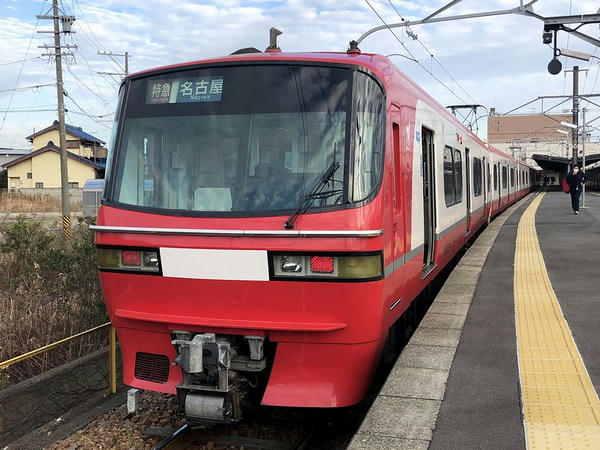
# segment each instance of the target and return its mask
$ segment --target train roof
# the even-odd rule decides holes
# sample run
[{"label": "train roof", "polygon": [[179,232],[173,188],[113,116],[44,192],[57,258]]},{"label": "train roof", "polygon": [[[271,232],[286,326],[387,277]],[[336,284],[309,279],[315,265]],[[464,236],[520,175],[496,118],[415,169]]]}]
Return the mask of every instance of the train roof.
[{"label": "train roof", "polygon": [[162,66],[134,73],[127,78],[135,78],[157,72],[168,71],[193,67],[208,64],[259,61],[306,61],[339,64],[359,65],[366,68],[377,75],[387,89],[391,78],[391,70],[412,88],[416,97],[423,99],[442,116],[453,122],[467,135],[474,141],[487,148],[493,153],[500,155],[519,164],[528,167],[532,167],[483,141],[469,129],[464,126],[461,122],[436,100],[413,80],[405,74],[387,57],[379,54],[367,53],[331,52],[305,52],[291,53],[275,51],[271,52],[257,52],[236,54]]}]

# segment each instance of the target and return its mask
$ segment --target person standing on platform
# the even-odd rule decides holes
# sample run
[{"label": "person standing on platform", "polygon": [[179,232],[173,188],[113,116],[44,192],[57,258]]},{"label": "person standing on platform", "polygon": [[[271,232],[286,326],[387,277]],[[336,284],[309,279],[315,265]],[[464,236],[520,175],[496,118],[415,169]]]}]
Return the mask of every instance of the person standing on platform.
[{"label": "person standing on platform", "polygon": [[582,186],[585,181],[585,175],[580,169],[578,165],[574,165],[572,170],[567,177],[566,181],[569,186],[569,192],[571,197],[572,207],[574,214],[579,214],[579,200],[582,190]]}]

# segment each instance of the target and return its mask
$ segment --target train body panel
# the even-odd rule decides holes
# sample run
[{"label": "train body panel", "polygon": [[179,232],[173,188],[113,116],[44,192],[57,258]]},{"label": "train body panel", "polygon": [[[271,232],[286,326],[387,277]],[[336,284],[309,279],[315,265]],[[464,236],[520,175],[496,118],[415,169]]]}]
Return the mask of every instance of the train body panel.
[{"label": "train body panel", "polygon": [[[181,395],[230,394],[237,375],[264,374],[262,404],[305,407],[341,407],[360,402],[368,387],[392,325],[465,244],[489,219],[531,191],[533,178],[529,167],[482,142],[383,56],[334,54],[250,54],[162,68],[130,76],[123,85],[106,195],[95,226],[102,287],[110,317],[117,330],[122,349],[124,382],[131,386]],[[274,114],[264,108],[280,108],[279,103],[239,106],[251,110],[247,123],[226,109],[229,101],[224,91],[232,86],[238,99],[250,94],[234,85],[236,70],[271,77],[268,85],[293,92],[301,84],[304,97],[297,107]],[[273,134],[285,149],[285,177],[262,192],[235,201],[236,183],[227,181],[224,171],[237,174],[242,160],[250,169],[241,179],[248,186],[258,178],[263,149],[274,147]],[[275,210],[235,211],[241,205],[272,199],[294,179],[302,180],[301,192],[289,194],[297,202]],[[308,190],[305,178],[321,179],[316,206],[294,217],[293,210]],[[170,120],[179,113],[182,121],[200,118],[195,132]],[[182,97],[190,79],[204,96]],[[187,186],[188,169],[205,184]],[[337,90],[335,103],[324,92]],[[315,89],[327,79],[331,89]],[[192,70],[195,78],[180,78]],[[295,217],[292,228],[283,225]],[[308,151],[315,146],[323,155]],[[156,208],[159,203],[177,207]]]}]

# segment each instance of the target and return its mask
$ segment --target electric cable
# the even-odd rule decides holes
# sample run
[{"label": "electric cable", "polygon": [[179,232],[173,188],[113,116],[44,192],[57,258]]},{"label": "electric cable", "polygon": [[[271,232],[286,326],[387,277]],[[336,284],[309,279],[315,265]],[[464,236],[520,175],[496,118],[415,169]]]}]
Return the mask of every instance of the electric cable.
[{"label": "electric cable", "polygon": [[[419,38],[417,34],[413,33],[407,25],[406,29],[412,33],[408,35],[417,41],[430,56],[442,69],[456,84],[467,96],[467,97],[471,99],[473,103],[478,104],[478,103],[455,78],[436,57],[425,45]],[[387,1],[404,23],[405,19],[400,13],[391,0]]]},{"label": "electric cable", "polygon": [[[450,92],[459,100],[463,103],[468,103],[459,96],[449,87],[444,83],[434,74],[423,65],[405,45],[396,34],[389,26],[383,18],[371,4],[368,0],[364,0],[390,32],[395,38],[422,69],[438,82],[440,84]],[[457,111],[457,113],[461,115],[464,120],[464,115]]]},{"label": "electric cable", "polygon": [[[36,33],[39,22],[39,17],[36,21],[33,32],[29,41],[25,55],[22,61],[20,69],[14,87],[17,88],[20,78],[22,74],[24,65],[29,53],[33,39]],[[13,100],[15,91],[13,91],[9,100],[7,107],[7,111],[9,110]],[[6,111],[0,125],[0,132],[4,125],[7,116],[7,112]],[[41,14],[44,8],[44,4],[45,4],[47,0],[42,0],[42,6],[38,15],[42,15]]]}]

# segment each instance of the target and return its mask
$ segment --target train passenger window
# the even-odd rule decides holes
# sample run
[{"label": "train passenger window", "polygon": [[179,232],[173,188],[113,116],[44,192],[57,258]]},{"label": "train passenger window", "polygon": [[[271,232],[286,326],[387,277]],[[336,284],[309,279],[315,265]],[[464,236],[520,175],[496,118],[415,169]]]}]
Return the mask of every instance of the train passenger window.
[{"label": "train passenger window", "polygon": [[473,191],[475,197],[481,196],[482,192],[482,164],[481,159],[477,158],[473,158]]},{"label": "train passenger window", "polygon": [[514,187],[515,185],[515,172],[514,168],[511,168],[510,171],[510,175],[511,187]]},{"label": "train passenger window", "polygon": [[447,206],[452,206],[455,202],[455,194],[454,190],[455,186],[454,168],[453,161],[453,150],[449,147],[445,147],[444,152],[443,162],[444,172],[444,187],[445,201]]},{"label": "train passenger window", "polygon": [[507,189],[508,184],[507,175],[507,170],[506,166],[503,166],[502,169],[502,189]]},{"label": "train passenger window", "polygon": [[462,188],[463,184],[462,173],[462,160],[461,151],[454,149],[454,163],[456,184],[455,193],[455,203],[459,203],[462,202],[462,193],[463,189]]},{"label": "train passenger window", "polygon": [[487,191],[490,192],[491,190],[490,172],[490,165],[488,161],[487,166]]},{"label": "train passenger window", "polygon": [[498,189],[498,169],[497,165],[494,165],[493,182],[494,187],[494,191],[497,191]]},{"label": "train passenger window", "polygon": [[447,146],[444,148],[444,158],[443,162],[444,172],[444,191],[446,206],[450,206],[462,202],[462,157],[460,151]]},{"label": "train passenger window", "polygon": [[355,145],[353,182],[354,180],[352,200],[361,201],[369,196],[380,180],[383,168],[383,129],[382,125],[384,100],[378,85],[369,76],[356,76],[354,89],[357,107],[356,114],[356,124],[353,128],[355,133]]}]

